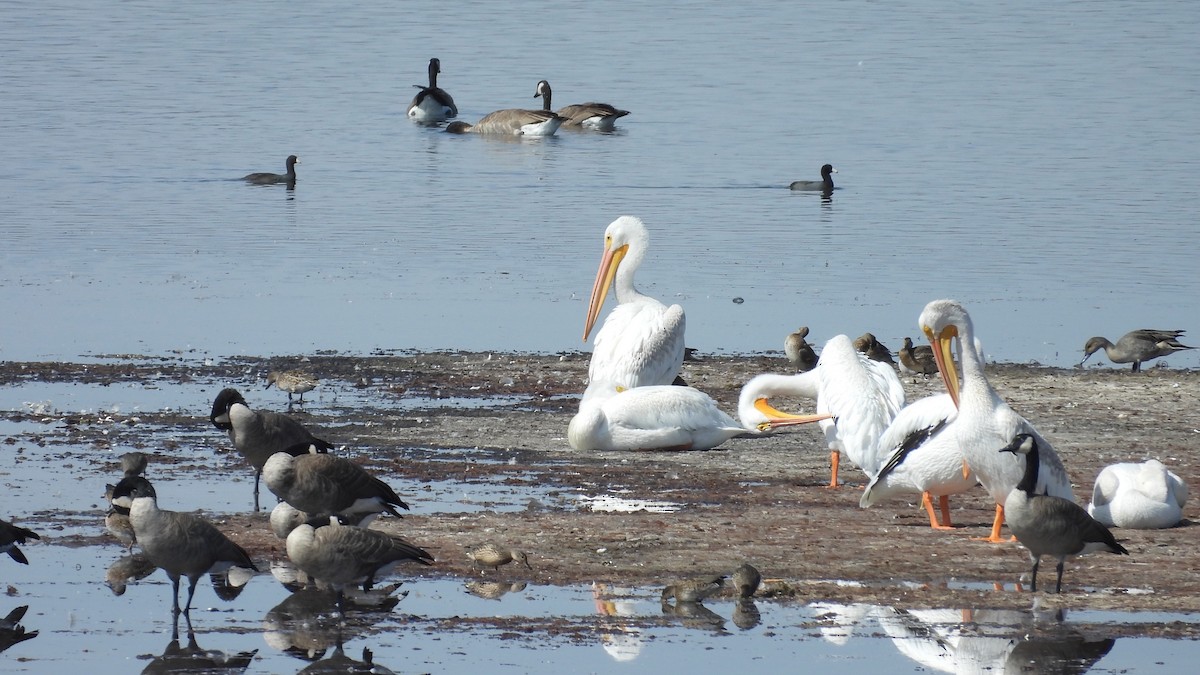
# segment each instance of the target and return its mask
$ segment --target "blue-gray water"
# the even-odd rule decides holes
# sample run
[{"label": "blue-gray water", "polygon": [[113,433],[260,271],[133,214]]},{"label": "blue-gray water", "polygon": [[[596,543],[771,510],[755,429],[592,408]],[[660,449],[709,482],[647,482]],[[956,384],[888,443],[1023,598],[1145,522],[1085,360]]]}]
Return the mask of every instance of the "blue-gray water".
[{"label": "blue-gray water", "polygon": [[[818,344],[836,333],[874,332],[895,350],[928,299],[952,295],[968,303],[991,358],[1068,365],[1077,361],[1085,338],[1145,327],[1193,329],[1200,312],[1200,228],[1196,228],[1200,8],[1191,2],[1013,3],[677,3],[668,8],[636,2],[589,4],[487,3],[310,6],[302,3],[69,3],[3,4],[0,95],[0,312],[9,318],[0,337],[0,359],[39,359],[194,348],[216,354],[450,348],[552,351],[577,349],[604,226],[620,214],[640,215],[652,229],[652,250],[639,278],[645,291],[686,306],[689,344],[706,351],[778,350],[786,333],[806,323]],[[409,123],[403,112],[432,55],[441,57],[442,79],[469,122],[501,107],[533,107],[536,80],[550,79],[558,104],[601,99],[632,111],[614,135],[568,133],[531,143],[458,137]],[[301,156],[298,189],[250,187],[234,179],[252,171],[281,171],[287,154]],[[840,168],[832,201],[785,189],[827,161]],[[1196,367],[1200,358],[1191,352],[1168,359],[1176,367]]]}]

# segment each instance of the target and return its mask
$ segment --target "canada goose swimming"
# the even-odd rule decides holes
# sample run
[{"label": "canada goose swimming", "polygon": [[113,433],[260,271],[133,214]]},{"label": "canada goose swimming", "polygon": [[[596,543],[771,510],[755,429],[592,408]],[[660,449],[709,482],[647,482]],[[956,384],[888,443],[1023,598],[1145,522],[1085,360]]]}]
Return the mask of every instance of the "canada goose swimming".
[{"label": "canada goose swimming", "polygon": [[130,518],[142,551],[151,562],[165,571],[173,584],[173,611],[179,612],[178,598],[180,578],[186,576],[189,582],[188,596],[183,611],[188,613],[199,577],[207,573],[223,571],[235,566],[258,571],[245,550],[230,540],[206,519],[196,515],[159,509],[153,487],[131,482],[128,493],[119,486],[114,494],[114,500],[124,497],[130,498]]},{"label": "canada goose swimming", "polygon": [[726,577],[722,575],[715,575],[677,581],[666,586],[662,592],[660,599],[664,602],[673,598],[679,603],[700,602],[723,589]]},{"label": "canada goose swimming", "polygon": [[295,165],[299,162],[297,155],[290,155],[286,160],[286,173],[282,174],[278,174],[266,172],[252,173],[243,177],[244,181],[254,184],[263,185],[285,183],[290,185],[294,185],[296,181]]},{"label": "canada goose swimming", "polygon": [[286,538],[286,551],[293,564],[314,579],[331,587],[337,592],[337,606],[344,607],[345,586],[361,583],[364,591],[369,591],[377,578],[388,573],[402,562],[412,561],[431,566],[435,560],[429,553],[397,536],[379,531],[340,524],[334,516],[328,525],[314,527],[313,521],[297,526]]},{"label": "canada goose swimming", "polygon": [[1169,355],[1175,352],[1194,348],[1182,344],[1177,340],[1186,331],[1180,330],[1164,330],[1143,329],[1130,332],[1121,337],[1115,345],[1103,337],[1091,337],[1084,346],[1084,357],[1080,366],[1093,354],[1103,348],[1110,361],[1114,363],[1132,363],[1132,372],[1139,372],[1142,362]]},{"label": "canada goose swimming", "polygon": [[[565,119],[561,126],[570,127],[578,127],[602,131],[612,131],[617,119],[629,114],[629,111],[618,109],[606,103],[587,102],[589,103],[568,105],[558,110],[557,114]],[[543,101],[543,110],[552,111],[552,90],[547,80],[540,80],[537,85],[534,98],[542,97]]]},{"label": "canada goose swimming", "polygon": [[290,371],[272,371],[268,373],[266,389],[273,384],[279,389],[288,393],[288,399],[290,404],[293,394],[299,394],[299,402],[303,404],[303,394],[317,387],[319,383],[319,379],[309,374],[294,370]]},{"label": "canada goose swimming", "polygon": [[792,182],[789,186],[791,190],[804,191],[820,191],[829,192],[835,189],[831,174],[838,172],[831,164],[826,164],[821,167],[822,181],[806,180],[800,180]]},{"label": "canada goose swimming", "polygon": [[905,373],[914,375],[918,374],[927,376],[938,372],[937,364],[931,347],[923,345],[914,347],[911,338],[905,337],[903,345],[899,352],[900,370]]},{"label": "canada goose swimming", "polygon": [[[972,472],[962,470],[964,460],[953,431],[947,429],[957,415],[957,409],[949,394],[941,394],[920,399],[902,408],[878,440],[879,453],[886,458],[879,472],[869,483],[860,500],[860,507],[867,508],[882,500],[896,495],[917,493],[922,495],[922,504],[928,514],[931,529],[953,529],[949,508],[948,496],[970,491],[978,483]],[[934,511],[933,496],[938,496],[941,512],[940,521]]]},{"label": "canada goose swimming", "polygon": [[890,365],[895,365],[895,362],[889,349],[879,342],[873,334],[868,332],[856,339],[853,344],[857,351],[867,356],[869,359]]},{"label": "canada goose swimming", "polygon": [[[831,471],[830,488],[837,488],[840,459],[842,452],[871,479],[878,472],[883,458],[878,455],[876,444],[879,437],[904,405],[905,399],[904,391],[894,369],[886,364],[869,359],[855,350],[851,340],[846,335],[836,335],[825,344],[817,367],[809,372],[790,376],[758,375],[743,387],[742,396],[749,387],[762,387],[766,398],[775,394],[787,394],[816,399],[816,413],[827,417],[819,422],[831,452]],[[812,420],[782,413],[763,401],[753,406],[767,418],[756,426],[762,430],[805,423]]]},{"label": "canada goose swimming", "polygon": [[812,347],[806,340],[809,330],[808,326],[802,326],[796,331],[791,333],[785,338],[784,347],[785,356],[792,365],[799,372],[806,372],[811,370],[818,364],[818,358]]},{"label": "canada goose swimming", "polygon": [[590,296],[583,337],[586,342],[599,316],[610,289],[614,289],[617,304],[608,314],[596,336],[588,371],[589,381],[610,383],[628,389],[650,385],[671,385],[678,375],[684,358],[685,315],[679,304],[668,305],[641,293],[634,287],[634,277],[643,261],[649,246],[648,230],[641,219],[623,215],[605,227],[603,252]]},{"label": "canada goose swimming", "polygon": [[1128,555],[1128,551],[1117,542],[1110,531],[1077,504],[1069,499],[1036,493],[1040,462],[1038,441],[1032,434],[1021,433],[999,451],[1026,456],[1023,478],[1005,499],[1005,511],[1010,528],[1019,542],[1027,548],[1033,561],[1031,585],[1032,592],[1037,590],[1036,578],[1040,559],[1044,554],[1058,558],[1056,593],[1060,593],[1065,558],[1101,550]]},{"label": "canada goose swimming", "polygon": [[461,134],[468,133],[539,137],[553,135],[565,120],[553,112],[538,110],[516,109],[503,109],[488,114],[473,125],[465,122],[458,121],[447,124],[446,132]]},{"label": "canada goose swimming", "polygon": [[268,488],[278,497],[300,511],[313,515],[342,514],[359,523],[363,515],[384,512],[400,517],[396,507],[408,510],[408,506],[391,487],[350,460],[332,455],[303,453],[302,448],[276,453],[269,458],[263,468],[263,475]]},{"label": "canada goose swimming", "polygon": [[407,115],[413,120],[424,123],[431,123],[443,121],[457,116],[458,110],[450,94],[437,86],[437,76],[440,72],[440,59],[431,57],[428,67],[428,86],[413,85],[421,90],[413,98],[407,110]]},{"label": "canada goose swimming", "polygon": [[749,598],[754,595],[761,582],[761,573],[753,566],[748,563],[743,563],[734,573],[732,578],[734,587],[737,591],[740,598]]},{"label": "canada goose swimming", "polygon": [[[996,448],[1005,446],[1019,433],[1032,433],[1038,438],[1040,463],[1037,492],[1073,500],[1070,480],[1060,459],[1048,442],[1044,441],[1030,422],[1015,412],[991,386],[984,372],[984,361],[975,337],[973,322],[964,307],[955,300],[935,300],[926,305],[919,319],[919,325],[933,346],[933,353],[945,387],[958,408],[958,414],[949,426],[965,459],[964,471],[971,469],[997,505],[993,527],[987,541],[996,543],[1006,541],[999,536],[1005,517],[1005,500],[1021,479],[1024,469],[1022,463],[996,452]],[[953,345],[957,345],[962,371],[962,385],[950,353]]]},{"label": "canada goose swimming", "polygon": [[238,390],[227,387],[219,393],[214,402],[210,419],[217,428],[227,431],[236,450],[251,463],[255,470],[255,510],[258,510],[259,483],[265,463],[274,454],[294,448],[303,451],[312,446],[318,452],[325,452],[333,448],[332,444],[316,437],[298,422],[287,416],[276,412],[251,410]]},{"label": "canada goose swimming", "polygon": [[1182,509],[1188,497],[1188,488],[1181,478],[1157,460],[1152,459],[1141,463],[1120,463],[1107,466],[1102,469],[1096,480],[1088,513],[1104,526],[1131,529],[1158,529],[1174,527],[1183,519]]},{"label": "canada goose swimming", "polygon": [[532,569],[526,553],[522,551],[505,547],[493,542],[489,542],[468,551],[467,556],[475,566],[484,567],[491,567],[495,570],[514,561],[521,563],[528,569]]},{"label": "canada goose swimming", "polygon": [[0,553],[6,553],[16,562],[28,565],[28,560],[17,544],[25,544],[28,539],[40,539],[39,535],[31,530],[14,525],[7,521],[0,519]]}]

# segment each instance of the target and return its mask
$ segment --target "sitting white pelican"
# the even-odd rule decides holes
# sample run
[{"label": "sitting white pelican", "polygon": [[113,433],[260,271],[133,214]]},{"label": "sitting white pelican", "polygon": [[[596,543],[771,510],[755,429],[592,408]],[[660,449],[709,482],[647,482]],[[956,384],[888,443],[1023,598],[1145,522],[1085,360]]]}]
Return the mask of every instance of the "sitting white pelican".
[{"label": "sitting white pelican", "polygon": [[[591,383],[583,395],[579,410],[568,426],[568,442],[575,450],[704,450],[713,448],[736,436],[759,431],[756,426],[768,419],[756,405],[764,396],[750,384],[743,388],[739,403],[740,423],[719,409],[715,401],[705,393],[691,387],[668,385],[654,385],[628,389],[604,381]],[[790,416],[794,424],[824,420],[828,415]]]},{"label": "sitting white pelican", "polygon": [[[871,478],[879,471],[881,460],[877,453],[877,441],[904,404],[905,398],[903,388],[894,370],[889,365],[869,359],[855,350],[852,341],[846,335],[836,335],[825,344],[816,368],[811,371],[791,376],[775,375],[759,375],[746,386],[755,385],[768,394],[787,394],[815,398],[817,413],[832,416],[819,422],[831,451],[831,478],[829,487],[836,488],[841,453],[845,452],[851,461]],[[806,422],[780,413],[767,405],[760,405],[756,408],[769,417],[758,428],[773,428]]]},{"label": "sitting white pelican", "polygon": [[[965,308],[955,300],[935,300],[925,307],[919,319],[919,325],[930,341],[942,380],[960,412],[950,426],[966,461],[966,467],[972,471],[997,504],[992,531],[986,541],[1001,542],[1000,530],[1004,522],[1004,501],[1021,479],[1024,472],[1023,460],[997,450],[1009,444],[1020,432],[1034,435],[1041,451],[1036,493],[1073,499],[1069,477],[1059,457],[1028,420],[1016,413],[991,386],[984,373],[983,360],[976,348],[973,324]],[[951,351],[952,344],[957,344],[963,372],[961,390]]]},{"label": "sitting white pelican", "polygon": [[[978,482],[972,472],[963,470],[964,459],[950,425],[957,415],[957,409],[948,393],[918,399],[901,410],[879,439],[879,456],[887,458],[879,471],[868,485],[860,500],[860,506],[866,508],[884,499],[902,494],[921,493],[923,506],[927,511],[932,529],[954,529],[950,517],[948,496],[969,491]],[[933,504],[933,495],[938,495],[941,515],[939,523]]]},{"label": "sitting white pelican", "polygon": [[1159,529],[1173,527],[1182,520],[1182,509],[1188,497],[1188,489],[1182,479],[1159,461],[1152,459],[1142,463],[1118,463],[1103,468],[1096,480],[1088,513],[1103,525],[1132,529]]},{"label": "sitting white pelican", "polygon": [[676,379],[684,358],[684,340],[685,320],[683,308],[678,305],[667,306],[655,299],[640,293],[634,286],[634,274],[643,261],[650,236],[640,218],[623,216],[609,224],[605,232],[603,253],[590,298],[583,339],[587,341],[611,286],[619,303],[609,314],[596,336],[589,371],[589,381],[607,383],[629,389],[649,385],[669,385]]}]

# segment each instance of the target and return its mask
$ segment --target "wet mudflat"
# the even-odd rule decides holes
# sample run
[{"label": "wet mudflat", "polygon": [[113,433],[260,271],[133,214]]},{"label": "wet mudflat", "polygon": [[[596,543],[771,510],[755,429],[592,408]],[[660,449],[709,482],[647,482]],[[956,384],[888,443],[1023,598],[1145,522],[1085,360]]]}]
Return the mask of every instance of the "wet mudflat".
[{"label": "wet mudflat", "polygon": [[[369,646],[378,662],[398,671],[460,669],[486,658],[511,672],[557,668],[598,670],[626,658],[649,668],[688,663],[697,644],[716,649],[695,663],[736,662],[752,650],[765,669],[801,658],[849,659],[870,672],[896,653],[933,639],[934,663],[949,664],[950,647],[989,637],[1010,645],[999,656],[1014,659],[1041,636],[1085,662],[1142,664],[1138,645],[1155,644],[1156,658],[1183,665],[1196,656],[1180,639],[1200,636],[1200,560],[1190,519],[1170,531],[1115,531],[1132,556],[1093,555],[1068,564],[1063,596],[1015,591],[1029,564],[1020,546],[978,544],[993,514],[982,491],[952,501],[958,532],[931,532],[915,497],[864,510],[857,507],[863,474],[844,469],[841,489],[827,490],[828,454],[816,429],[734,440],[718,451],[690,453],[574,453],[564,435],[586,375],[585,354],[438,353],[311,356],[306,359],[213,358],[187,353],[164,357],[105,355],[74,363],[5,363],[0,378],[7,403],[0,424],[7,517],[41,532],[44,541],[24,547],[32,566],[3,565],[11,597],[0,613],[28,604],[25,626],[42,634],[4,654],[10,663],[39,673],[102,657],[120,671],[145,667],[170,639],[169,586],[161,572],[133,584],[118,598],[102,583],[105,569],[124,552],[103,530],[101,494],[117,474],[116,456],[133,449],[152,454],[149,472],[165,508],[205,511],[266,570],[287,556],[251,503],[252,472],[207,419],[212,400],[222,387],[237,386],[255,408],[286,409],[286,394],[262,389],[268,369],[301,366],[323,380],[292,413],[349,456],[379,472],[413,507],[404,519],[377,522],[431,551],[438,561],[434,568],[402,570],[392,609],[352,612],[344,623],[312,606],[292,614],[268,612],[293,596],[270,577],[254,578],[230,604],[217,600],[204,580],[192,618],[200,646],[232,652],[257,650],[248,672],[299,671],[305,663],[279,649],[268,624],[325,626],[308,656],[334,653],[338,631],[355,660]],[[1107,463],[1157,457],[1194,486],[1198,451],[1200,380],[1194,372],[1154,368],[1137,375],[1113,369],[1066,370],[999,363],[988,368],[995,387],[1054,443],[1073,478],[1077,500],[1086,503],[1095,475]],[[730,572],[744,560],[756,564],[768,579],[751,614],[727,596],[709,601],[694,613],[660,606],[656,592],[673,577]],[[715,355],[685,366],[685,378],[733,411],[739,386],[756,373],[785,370],[781,357]],[[467,548],[492,539],[528,551],[534,568],[483,573],[470,567]],[[939,390],[938,381],[904,379],[911,399]]]}]

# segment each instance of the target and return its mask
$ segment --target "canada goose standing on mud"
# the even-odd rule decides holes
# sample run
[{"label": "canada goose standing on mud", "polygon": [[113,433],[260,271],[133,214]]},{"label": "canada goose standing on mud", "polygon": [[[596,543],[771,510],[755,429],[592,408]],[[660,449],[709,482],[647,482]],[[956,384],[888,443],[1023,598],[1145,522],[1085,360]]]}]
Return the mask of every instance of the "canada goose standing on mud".
[{"label": "canada goose standing on mud", "polygon": [[1164,330],[1142,329],[1129,332],[1122,336],[1115,345],[1105,338],[1099,336],[1090,338],[1085,345],[1084,356],[1080,366],[1093,354],[1103,348],[1112,363],[1132,363],[1131,372],[1140,372],[1141,363],[1181,351],[1194,348],[1180,343],[1178,339],[1186,331],[1180,330]]},{"label": "canada goose standing on mud", "polygon": [[311,577],[333,588],[337,593],[337,607],[344,607],[345,587],[362,582],[363,591],[369,591],[377,578],[388,573],[402,562],[412,561],[425,565],[433,565],[434,559],[429,553],[397,536],[380,531],[343,525],[333,516],[329,524],[315,527],[312,522],[302,524],[291,531],[286,540],[286,551],[293,564]]},{"label": "canada goose standing on mud", "polygon": [[1038,442],[1033,435],[1020,433],[1000,451],[1025,456],[1024,476],[1004,501],[1005,513],[1010,528],[1019,542],[1027,548],[1033,561],[1031,584],[1032,592],[1037,590],[1036,578],[1040,559],[1044,554],[1058,559],[1056,593],[1060,593],[1065,558],[1101,550],[1128,555],[1128,551],[1117,542],[1110,531],[1074,502],[1064,498],[1035,493],[1040,465]]},{"label": "canada goose standing on mud", "polygon": [[210,418],[214,426],[227,432],[237,451],[251,463],[255,470],[255,483],[254,488],[255,510],[259,508],[259,484],[265,463],[272,455],[290,448],[302,448],[307,452],[310,446],[318,452],[325,452],[333,448],[332,444],[316,437],[302,425],[286,415],[269,411],[255,411],[249,408],[245,400],[237,389],[227,388],[219,393],[214,402]]},{"label": "canada goose standing on mud", "polygon": [[454,101],[450,94],[437,86],[437,76],[440,72],[440,60],[436,58],[431,58],[428,65],[428,86],[418,85],[412,85],[420,90],[413,98],[407,110],[407,115],[415,121],[425,123],[434,123],[458,116],[458,110]]},{"label": "canada goose standing on mud", "polygon": [[313,454],[304,452],[302,447],[274,454],[264,465],[263,475],[268,488],[278,497],[297,509],[311,515],[343,514],[356,522],[361,521],[363,515],[385,512],[400,517],[396,507],[408,510],[408,506],[392,488],[357,464],[347,459],[328,454]]},{"label": "canada goose standing on mud", "polygon": [[180,578],[187,577],[189,582],[188,597],[183,611],[188,613],[199,577],[206,573],[223,571],[235,566],[258,571],[246,551],[229,539],[206,519],[196,515],[159,509],[154,489],[141,484],[132,484],[132,488],[128,493],[118,488],[113,498],[130,497],[130,518],[142,550],[148,559],[166,572],[173,585],[173,611],[179,612],[178,598]]},{"label": "canada goose standing on mud", "polygon": [[[568,127],[577,127],[602,131],[612,131],[617,119],[629,114],[629,111],[618,109],[606,103],[587,102],[589,103],[568,105],[558,110],[557,114],[565,119],[561,126]],[[543,101],[543,110],[552,111],[552,90],[547,80],[540,80],[537,85],[534,98],[542,97]]]}]

